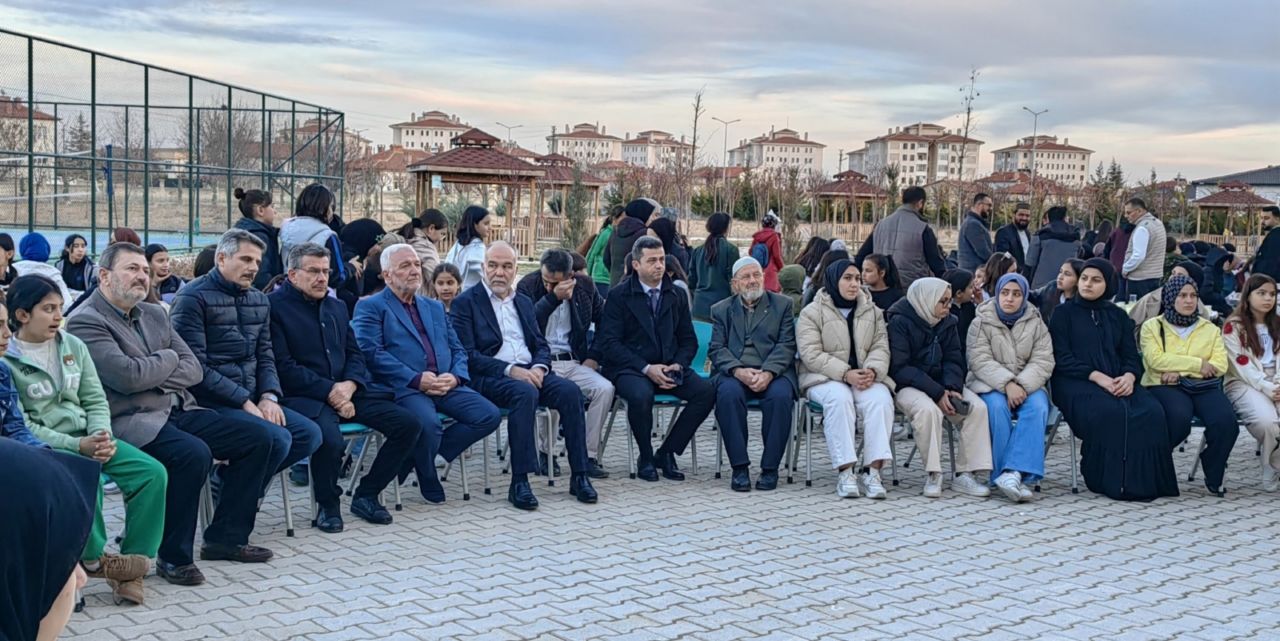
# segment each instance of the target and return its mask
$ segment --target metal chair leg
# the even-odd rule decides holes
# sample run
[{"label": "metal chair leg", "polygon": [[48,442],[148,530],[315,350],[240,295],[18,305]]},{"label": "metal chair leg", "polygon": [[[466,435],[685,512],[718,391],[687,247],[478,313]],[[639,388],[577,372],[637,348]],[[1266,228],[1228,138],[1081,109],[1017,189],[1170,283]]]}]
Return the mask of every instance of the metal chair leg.
[{"label": "metal chair leg", "polygon": [[546,440],[544,444],[547,449],[546,454],[546,465],[548,481],[548,486],[555,486],[555,476],[554,463],[557,439],[555,431],[555,425],[552,419],[552,412],[548,409],[544,408],[541,413],[545,419],[547,427],[546,436]]},{"label": "metal chair leg", "polygon": [[294,537],[295,533],[294,524],[288,489],[288,477],[287,479],[288,470],[286,469],[277,475],[279,479],[282,493],[287,537]]},{"label": "metal chair leg", "polygon": [[602,432],[600,441],[597,451],[598,461],[602,466],[604,463],[605,450],[615,421],[619,406],[619,398],[615,398],[605,425],[605,429]]},{"label": "metal chair leg", "polygon": [[394,507],[395,511],[403,511],[403,504],[402,502],[400,484],[397,478],[393,478],[392,482],[394,502]]},{"label": "metal chair leg", "polygon": [[896,469],[897,471],[896,456],[896,443],[891,437],[889,441],[891,459],[890,457],[890,464],[891,484],[895,487],[899,486],[900,482],[897,476]]},{"label": "metal chair leg", "polygon": [[484,484],[483,491],[485,495],[492,495],[492,489],[490,485],[488,451],[488,434],[480,441],[480,447],[482,454],[482,458],[483,480]]},{"label": "metal chair leg", "polygon": [[811,424],[805,424],[806,458],[805,483],[806,487],[812,487],[812,472],[813,468],[812,455],[812,438],[813,430]]},{"label": "metal chair leg", "polygon": [[949,425],[947,421],[944,420],[944,428],[947,432],[949,452],[950,456],[951,478],[953,479],[957,477],[957,473],[955,453],[955,438],[954,434],[957,429],[954,425]]},{"label": "metal chair leg", "polygon": [[[371,444],[376,444],[381,448],[380,433],[374,432],[370,435],[363,435],[364,444],[361,448],[361,452],[353,464],[346,491],[346,496],[353,496],[354,489],[361,472],[365,458]],[[348,441],[347,453],[349,454],[355,443],[359,438]]]},{"label": "metal chair leg", "polygon": [[[629,478],[633,480],[636,479],[637,474],[636,461],[634,450],[636,446],[634,437],[628,437],[626,439],[628,450],[628,456]],[[634,430],[629,429],[630,430],[634,435]]]},{"label": "metal chair leg", "polygon": [[713,420],[713,430],[717,446],[716,459],[716,470],[714,474],[715,479],[722,479],[723,452],[723,446],[722,433],[717,427],[718,424]]},{"label": "metal chair leg", "polygon": [[470,496],[467,469],[467,453],[471,448],[469,447],[460,454],[457,458],[459,466],[463,491],[463,501],[470,501]]},{"label": "metal chair leg", "polygon": [[1078,463],[1076,441],[1074,434],[1069,432],[1068,437],[1070,442],[1071,472],[1072,483],[1071,490],[1073,494],[1079,494],[1078,477]]}]

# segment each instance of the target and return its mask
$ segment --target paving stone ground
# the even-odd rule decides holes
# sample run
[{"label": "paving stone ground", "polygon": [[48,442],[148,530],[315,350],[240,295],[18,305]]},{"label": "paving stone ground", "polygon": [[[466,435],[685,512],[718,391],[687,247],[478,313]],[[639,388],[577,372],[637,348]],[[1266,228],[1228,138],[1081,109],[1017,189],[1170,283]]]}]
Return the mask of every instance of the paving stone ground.
[{"label": "paving stone ground", "polygon": [[[405,507],[391,526],[373,526],[348,516],[346,532],[328,536],[310,528],[304,489],[291,488],[298,536],[286,538],[279,488],[273,486],[252,540],[277,552],[270,565],[201,562],[208,584],[184,589],[150,577],[144,607],[115,607],[105,583],[90,581],[87,612],[74,616],[65,638],[88,641],[280,640],[503,639],[994,639],[1274,639],[1280,637],[1280,496],[1262,492],[1253,441],[1243,430],[1230,462],[1227,499],[1209,496],[1200,481],[1186,481],[1201,434],[1196,429],[1185,452],[1174,453],[1184,495],[1147,504],[1117,503],[1085,491],[1072,495],[1065,425],[1048,459],[1048,477],[1035,503],[1015,505],[995,497],[983,501],[946,492],[936,501],[919,496],[924,477],[916,462],[885,501],[838,500],[820,429],[814,436],[814,484],[784,484],[773,492],[732,493],[725,479],[713,479],[716,436],[709,421],[698,434],[700,471],[694,476],[687,453],[681,462],[690,480],[652,483],[627,479],[626,443],[617,437],[605,456],[613,478],[596,482],[602,502],[583,506],[567,495],[567,477],[551,489],[542,478],[534,486],[542,507],[535,513],[518,512],[505,501],[506,478],[493,474],[494,494],[483,495],[478,452],[470,461],[472,500],[463,502],[456,472],[447,482],[448,503],[429,507],[406,486]],[[124,512],[118,495],[108,497],[108,528],[118,533]],[[897,442],[898,456],[905,459],[911,443]],[[754,419],[752,433],[758,462],[758,432]]]}]

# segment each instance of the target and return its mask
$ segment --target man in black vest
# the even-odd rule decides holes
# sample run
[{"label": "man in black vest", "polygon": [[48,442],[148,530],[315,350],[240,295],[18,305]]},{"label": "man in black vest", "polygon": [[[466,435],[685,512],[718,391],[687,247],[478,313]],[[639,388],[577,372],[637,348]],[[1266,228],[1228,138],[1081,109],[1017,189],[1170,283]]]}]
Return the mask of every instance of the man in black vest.
[{"label": "man in black vest", "polygon": [[[605,375],[613,381],[617,394],[627,402],[628,421],[640,450],[636,475],[647,481],[658,481],[658,468],[667,479],[683,480],[684,476],[678,469],[675,456],[681,454],[714,406],[715,394],[709,382],[689,367],[698,349],[697,339],[693,329],[687,295],[665,277],[665,255],[661,241],[650,236],[635,240],[631,254],[632,274],[613,288],[606,300],[601,326],[597,328],[596,345],[604,360]],[[655,393],[674,395],[686,403],[662,445],[654,453],[650,439]]]}]

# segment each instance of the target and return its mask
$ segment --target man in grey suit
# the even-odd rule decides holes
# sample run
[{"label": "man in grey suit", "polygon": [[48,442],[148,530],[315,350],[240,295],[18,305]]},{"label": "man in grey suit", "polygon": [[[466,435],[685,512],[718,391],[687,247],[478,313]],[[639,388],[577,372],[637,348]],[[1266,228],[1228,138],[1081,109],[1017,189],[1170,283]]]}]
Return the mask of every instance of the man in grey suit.
[{"label": "man in grey suit", "polygon": [[753,258],[744,256],[733,265],[731,284],[736,295],[713,305],[711,312],[713,331],[708,354],[715,380],[716,397],[715,414],[732,469],[731,490],[750,491],[749,459],[747,451],[747,402],[758,399],[763,414],[762,427],[763,452],[756,490],[774,490],[778,481],[778,468],[791,432],[793,409],[798,387],[794,364],[796,348],[793,302],[789,296],[764,291],[762,266]]},{"label": "man in grey suit", "polygon": [[157,574],[173,584],[195,586],[205,581],[192,556],[199,496],[215,459],[229,461],[222,475],[221,499],[204,534],[202,558],[260,562],[270,559],[271,551],[246,544],[256,518],[257,504],[266,476],[273,438],[262,426],[199,408],[187,388],[202,380],[202,366],[179,335],[171,328],[167,314],[159,305],[142,302],[149,290],[148,266],[143,249],[131,243],[116,243],[107,248],[98,262],[99,286],[69,318],[66,329],[85,343],[96,366],[109,403],[114,434],[159,461],[167,469],[165,520],[156,566]]}]

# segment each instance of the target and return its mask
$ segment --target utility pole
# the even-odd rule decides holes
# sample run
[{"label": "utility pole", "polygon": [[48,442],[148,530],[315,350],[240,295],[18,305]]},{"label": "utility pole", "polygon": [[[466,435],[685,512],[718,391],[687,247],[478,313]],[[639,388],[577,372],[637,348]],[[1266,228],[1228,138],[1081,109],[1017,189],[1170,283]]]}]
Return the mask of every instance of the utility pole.
[{"label": "utility pole", "polygon": [[[1048,112],[1047,108],[1039,111],[1035,111],[1023,105],[1022,109],[1033,115],[1033,132],[1031,150],[1031,200],[1034,207],[1035,203],[1036,187],[1035,181],[1037,176],[1037,146],[1038,124],[1038,117]],[[1037,211],[1037,214],[1041,212]]]},{"label": "utility pole", "polygon": [[524,125],[516,125],[512,126],[506,125],[500,122],[495,122],[498,126],[506,128],[508,134],[507,141],[510,146],[514,144],[511,134],[512,130],[522,127]]},{"label": "utility pole", "polygon": [[[724,128],[724,139],[721,175],[722,173],[721,189],[725,199],[725,205],[724,209],[729,209],[731,205],[727,201],[727,170],[728,164],[727,147],[729,131],[729,125],[741,121],[741,118],[726,121],[717,117],[712,117],[712,119],[722,124]],[[729,212],[732,218],[732,211]]]}]

